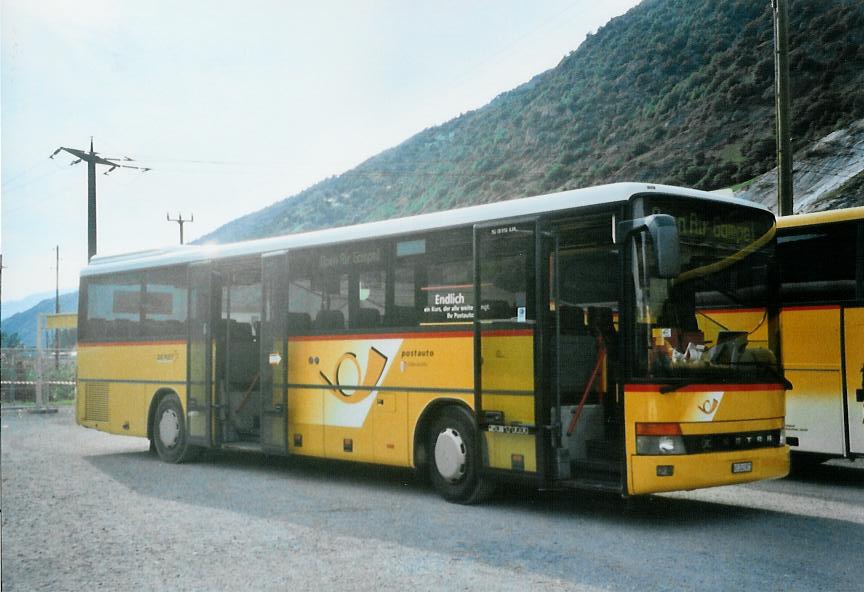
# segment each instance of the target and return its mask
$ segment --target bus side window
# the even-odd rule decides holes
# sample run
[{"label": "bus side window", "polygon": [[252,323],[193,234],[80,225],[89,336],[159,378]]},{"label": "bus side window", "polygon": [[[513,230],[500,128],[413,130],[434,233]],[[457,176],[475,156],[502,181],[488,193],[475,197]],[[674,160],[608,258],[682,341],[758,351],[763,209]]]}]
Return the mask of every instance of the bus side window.
[{"label": "bus side window", "polygon": [[358,272],[358,307],[354,324],[356,328],[373,329],[381,326],[385,311],[386,289],[385,283],[386,274],[384,268],[365,270]]},{"label": "bus side window", "polygon": [[187,301],[186,270],[182,268],[166,268],[147,271],[145,278],[145,288],[143,306],[144,321],[142,327],[142,333],[144,337],[158,338],[178,338],[186,335]]},{"label": "bus side window", "polygon": [[800,302],[825,302],[854,300],[856,291],[856,221],[821,225],[805,226],[786,232],[778,238],[777,250],[781,269],[781,300],[784,304]]},{"label": "bus side window", "polygon": [[389,307],[386,317],[386,325],[390,327],[412,327],[417,326],[419,319],[417,312],[417,301],[416,270],[413,265],[397,265],[394,270],[394,289],[393,304]]},{"label": "bus side window", "polygon": [[310,277],[291,277],[289,281],[289,309],[286,320],[289,334],[296,335],[301,335],[309,333],[312,327],[312,320],[322,308],[322,295],[312,290]]},{"label": "bus side window", "polygon": [[141,276],[137,272],[95,277],[88,280],[85,293],[87,301],[82,309],[86,317],[83,324],[82,341],[106,340],[111,341],[136,339],[140,336],[142,295]]}]

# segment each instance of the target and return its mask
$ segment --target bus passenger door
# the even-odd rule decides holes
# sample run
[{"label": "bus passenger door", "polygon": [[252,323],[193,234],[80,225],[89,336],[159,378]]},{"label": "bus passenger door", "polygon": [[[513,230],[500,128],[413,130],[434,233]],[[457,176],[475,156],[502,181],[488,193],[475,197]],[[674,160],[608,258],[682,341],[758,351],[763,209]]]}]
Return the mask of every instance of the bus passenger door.
[{"label": "bus passenger door", "polygon": [[[537,318],[538,305],[537,252],[538,231],[535,218],[474,226],[474,385],[475,408],[483,453],[484,470],[542,474],[544,464],[541,460],[539,436],[543,419],[537,410],[539,397],[535,381],[536,340],[539,336]],[[451,309],[464,305],[455,300],[446,307]]]},{"label": "bus passenger door", "polygon": [[189,312],[187,356],[187,396],[186,405],[187,427],[187,437],[190,444],[210,447],[212,443],[213,364],[214,348],[213,336],[215,307],[214,270],[211,262],[193,264],[189,266]]},{"label": "bus passenger door", "polygon": [[849,441],[849,452],[853,455],[864,455],[864,307],[857,306],[843,308],[843,335],[845,362],[847,410]]},{"label": "bus passenger door", "polygon": [[278,453],[287,453],[287,406],[286,393],[288,362],[287,345],[288,281],[288,256],[286,251],[262,256],[262,298],[263,306],[260,330],[260,356],[261,404],[260,443],[263,450]]}]

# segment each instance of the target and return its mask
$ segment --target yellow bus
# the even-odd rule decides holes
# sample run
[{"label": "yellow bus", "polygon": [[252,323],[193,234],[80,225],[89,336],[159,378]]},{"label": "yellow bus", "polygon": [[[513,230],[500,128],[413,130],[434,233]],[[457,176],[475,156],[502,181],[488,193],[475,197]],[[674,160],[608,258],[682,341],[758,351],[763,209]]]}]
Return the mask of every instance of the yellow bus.
[{"label": "yellow bus", "polygon": [[[864,456],[864,207],[853,208],[778,218],[777,256],[779,261],[780,350],[785,376],[792,382],[787,394],[786,433],[794,464],[804,469],[831,458],[855,458]],[[703,324],[730,330],[744,330],[765,314],[765,309],[757,307],[751,309],[733,306],[724,308],[702,308],[699,313]],[[749,337],[752,342],[765,339],[764,325],[760,325]]]},{"label": "yellow bus", "polygon": [[621,183],[353,226],[223,245],[190,246],[95,258],[80,276],[77,422],[84,427],[151,439],[151,446],[165,462],[191,461],[204,448],[230,448],[410,467],[427,472],[438,493],[452,502],[474,503],[499,480],[515,480],[544,487],[594,488],[634,495],[778,478],[788,473],[789,454],[784,439],[784,382],[775,359],[776,313],[766,313],[756,320],[767,327],[765,341],[749,342],[746,333],[700,330],[696,306],[704,300],[765,308],[771,299],[776,225],[772,213],[750,203],[669,186]]},{"label": "yellow bus", "polygon": [[787,435],[790,448],[801,461],[822,461],[831,457],[855,458],[864,456],[864,207],[778,218],[778,253],[781,269],[781,347],[783,367],[794,388],[787,394]]}]

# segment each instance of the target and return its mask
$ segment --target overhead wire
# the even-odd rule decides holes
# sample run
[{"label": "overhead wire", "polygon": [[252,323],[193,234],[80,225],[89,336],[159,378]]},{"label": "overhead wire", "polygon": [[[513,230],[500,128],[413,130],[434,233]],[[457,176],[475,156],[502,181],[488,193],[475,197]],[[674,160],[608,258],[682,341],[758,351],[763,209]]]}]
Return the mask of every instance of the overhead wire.
[{"label": "overhead wire", "polygon": [[47,160],[41,159],[26,169],[27,170],[22,171],[10,178],[5,179],[0,183],[0,187],[6,188],[8,185],[13,184],[18,180],[23,177],[27,175],[37,168],[48,165]]}]

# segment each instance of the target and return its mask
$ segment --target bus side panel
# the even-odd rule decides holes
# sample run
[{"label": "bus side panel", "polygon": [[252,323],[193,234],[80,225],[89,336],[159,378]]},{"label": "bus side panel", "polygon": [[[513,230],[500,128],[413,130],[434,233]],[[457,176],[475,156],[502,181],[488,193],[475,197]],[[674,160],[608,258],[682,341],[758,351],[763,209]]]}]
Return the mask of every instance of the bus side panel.
[{"label": "bus side panel", "polygon": [[864,455],[864,307],[844,308],[844,330],[846,381],[846,395],[850,451],[854,455]]},{"label": "bus side panel", "polygon": [[[782,477],[789,472],[788,446],[780,446],[717,452],[706,452],[677,455],[636,455],[636,424],[642,422],[653,423],[679,423],[683,436],[706,435],[734,435],[783,429],[784,392],[779,389],[742,385],[733,388],[716,385],[716,389],[682,390],[661,394],[657,386],[633,386],[625,388],[625,429],[627,464],[627,488],[629,494],[636,495],[665,491],[685,490]],[[731,464],[743,461],[752,462],[752,471],[733,474]],[[673,475],[659,477],[657,466],[673,466]]]},{"label": "bus side panel", "polygon": [[[472,400],[470,393],[473,378],[472,363],[472,339],[467,333],[438,333],[427,336],[421,333],[356,336],[309,336],[289,338],[289,391],[288,398],[289,444],[292,453],[403,466],[411,465],[414,427],[426,404],[438,398]],[[428,393],[425,389],[432,389],[442,392]]]},{"label": "bus side panel", "polygon": [[76,411],[78,424],[111,433],[146,437],[148,413],[153,396],[160,389],[169,388],[178,394],[181,404],[185,404],[186,356],[186,342],[112,343],[96,344],[80,343],[78,350],[78,389]]},{"label": "bus side panel", "polygon": [[845,454],[840,341],[840,306],[785,307],[781,313],[781,350],[786,378],[792,383],[793,387],[787,394],[787,437],[792,439],[790,444],[793,451],[811,452],[841,455]]},{"label": "bus side panel", "polygon": [[[502,413],[506,427],[523,425],[535,427],[534,368],[533,331],[503,331],[499,333],[491,331],[482,336],[482,406],[484,411],[498,411]],[[536,438],[534,433],[521,434],[483,431],[489,468],[529,472],[537,472],[536,449]]]},{"label": "bus side panel", "polygon": [[[289,450],[290,454],[320,457],[324,457],[323,401],[324,391],[317,388],[300,388],[288,386],[287,399],[287,422]],[[289,383],[291,379],[291,368],[289,364]],[[289,344],[289,357],[291,354],[291,348]]]},{"label": "bus side panel", "polygon": [[[441,332],[354,336],[308,336],[289,338],[288,428],[290,453],[403,466],[413,464],[413,443],[418,421],[427,407],[439,399],[462,401],[470,408],[473,404],[473,336],[466,332]],[[493,392],[483,397],[487,408],[502,411],[507,424],[534,425],[532,335],[490,337],[489,376],[485,388]],[[514,469],[514,457],[519,471],[536,471],[536,454],[533,434],[504,434],[483,432],[490,465],[494,468]]]}]

